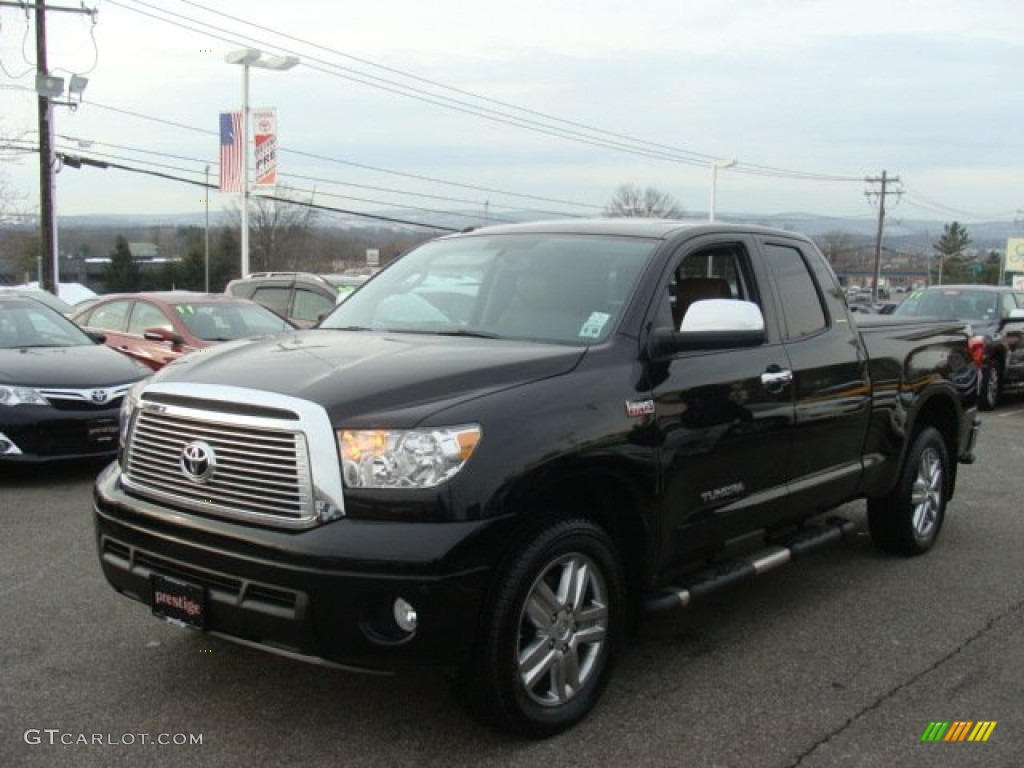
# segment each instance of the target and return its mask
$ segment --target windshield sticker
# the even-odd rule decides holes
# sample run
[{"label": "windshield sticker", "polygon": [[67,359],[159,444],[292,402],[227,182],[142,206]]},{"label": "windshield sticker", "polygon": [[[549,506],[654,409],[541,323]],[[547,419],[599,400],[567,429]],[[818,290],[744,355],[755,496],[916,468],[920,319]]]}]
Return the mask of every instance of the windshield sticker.
[{"label": "windshield sticker", "polygon": [[582,338],[599,338],[610,317],[609,313],[597,312],[592,312],[579,331],[578,337]]},{"label": "windshield sticker", "polygon": [[178,313],[182,315],[191,315],[195,314],[195,308],[190,305],[177,305],[175,308]]}]

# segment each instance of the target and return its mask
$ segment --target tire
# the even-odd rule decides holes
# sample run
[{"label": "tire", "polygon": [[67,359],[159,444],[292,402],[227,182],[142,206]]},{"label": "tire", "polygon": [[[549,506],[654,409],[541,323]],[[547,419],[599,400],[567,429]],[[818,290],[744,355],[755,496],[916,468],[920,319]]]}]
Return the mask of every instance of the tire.
[{"label": "tire", "polygon": [[979,407],[981,410],[988,411],[994,410],[997,406],[1000,398],[1001,380],[999,369],[999,364],[997,360],[991,360],[986,363],[982,376],[979,395]]},{"label": "tire", "polygon": [[887,496],[869,500],[867,507],[869,527],[872,538],[878,548],[887,552],[910,556],[920,555],[930,550],[936,541],[943,524],[951,477],[948,451],[940,433],[932,427],[925,427],[916,436],[906,456],[897,485]]},{"label": "tire", "polygon": [[460,701],[471,713],[504,730],[532,738],[547,738],[580,722],[597,703],[610,677],[626,623],[623,571],[613,544],[602,529],[586,520],[566,520],[541,530],[503,570],[481,628],[481,637],[472,663],[458,673],[457,686]]}]

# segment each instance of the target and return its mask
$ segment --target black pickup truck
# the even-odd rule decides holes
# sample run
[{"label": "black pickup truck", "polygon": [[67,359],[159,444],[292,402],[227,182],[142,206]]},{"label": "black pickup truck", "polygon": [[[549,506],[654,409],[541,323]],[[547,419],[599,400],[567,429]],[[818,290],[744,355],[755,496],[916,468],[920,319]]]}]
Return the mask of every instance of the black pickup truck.
[{"label": "black pickup truck", "polygon": [[99,560],[108,583],[164,618],[249,645],[316,662],[372,671],[431,663],[449,671],[458,699],[491,723],[534,738],[553,734],[584,718],[603,692],[627,630],[645,614],[679,608],[722,586],[761,573],[848,532],[854,523],[828,515],[839,504],[864,497],[871,535],[883,550],[914,556],[934,546],[961,463],[970,463],[977,430],[977,374],[962,322],[888,319],[858,330],[825,258],[806,237],[764,228],[621,219],[500,226],[441,238],[417,247],[370,280],[314,329],[227,344],[171,363],[125,398],[119,459],[99,476],[93,495]]}]

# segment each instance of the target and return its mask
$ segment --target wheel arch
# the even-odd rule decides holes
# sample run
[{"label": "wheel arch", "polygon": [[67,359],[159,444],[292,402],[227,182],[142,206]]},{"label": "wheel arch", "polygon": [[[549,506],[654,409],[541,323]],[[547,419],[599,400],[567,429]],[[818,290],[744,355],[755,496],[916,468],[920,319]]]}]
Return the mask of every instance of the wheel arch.
[{"label": "wheel arch", "polygon": [[918,434],[925,428],[930,426],[936,429],[942,437],[949,459],[949,468],[947,482],[947,499],[952,499],[956,483],[959,449],[958,425],[962,422],[961,410],[954,396],[947,392],[937,392],[923,399],[909,426],[900,456],[899,467],[906,459],[906,455]]},{"label": "wheel arch", "polygon": [[628,623],[632,627],[640,616],[644,586],[650,578],[647,568],[654,560],[650,549],[654,541],[652,515],[646,513],[649,502],[626,474],[602,463],[555,470],[534,472],[520,479],[514,492],[509,494],[506,503],[514,521],[513,531],[491,575],[484,600],[490,599],[505,567],[544,528],[564,519],[580,519],[592,522],[603,530],[615,547],[623,570],[629,616]]}]

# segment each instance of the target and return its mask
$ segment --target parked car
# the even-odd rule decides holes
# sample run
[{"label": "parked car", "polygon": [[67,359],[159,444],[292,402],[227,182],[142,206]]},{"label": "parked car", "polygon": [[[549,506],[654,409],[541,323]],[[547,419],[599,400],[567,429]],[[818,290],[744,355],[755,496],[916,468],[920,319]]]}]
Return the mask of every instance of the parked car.
[{"label": "parked car", "polygon": [[365,275],[327,274],[323,275],[301,272],[258,272],[229,282],[224,292],[232,295],[250,299],[267,307],[301,327],[311,327],[369,278]]},{"label": "parked car", "polygon": [[[168,366],[130,396],[120,459],[97,478],[92,499],[99,565],[113,589],[168,620],[292,657],[378,671],[435,664],[449,671],[460,700],[477,716],[521,734],[548,737],[584,718],[606,688],[627,628],[644,613],[676,610],[854,531],[853,521],[820,515],[853,499],[866,499],[867,525],[878,548],[905,555],[925,554],[938,539],[961,464],[974,461],[977,379],[964,322],[872,317],[866,329],[848,312],[828,263],[811,240],[791,232],[744,226],[626,218],[534,223],[483,228],[427,242],[395,260],[312,329],[194,357],[190,366]],[[901,580],[926,576],[920,568],[891,569],[893,595]]]},{"label": "parked car", "polygon": [[73,320],[87,330],[104,333],[108,345],[144,363],[155,371],[185,353],[231,340],[265,335],[295,329],[292,323],[255,302],[221,294],[206,294],[183,292],[155,292],[130,294],[111,294],[92,302],[82,311],[73,315]]},{"label": "parked car", "polygon": [[1009,287],[978,285],[945,285],[931,287],[910,293],[892,314],[902,316],[951,318],[969,323],[972,330],[971,348],[974,358],[982,373],[980,387],[979,406],[985,410],[992,410],[997,406],[1003,394],[1013,391],[1024,391],[1024,291],[1016,291]]},{"label": "parked car", "polygon": [[152,373],[148,368],[111,350],[56,311],[35,300],[0,293],[0,462],[36,462],[75,458],[113,456],[118,450],[119,411],[125,394],[133,384]]},{"label": "parked car", "polygon": [[68,318],[76,311],[74,306],[55,295],[45,290],[24,288],[0,287],[0,298],[9,297],[21,297],[34,299],[59,312]]}]

